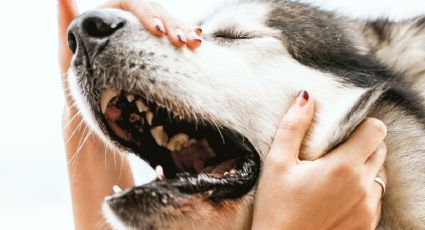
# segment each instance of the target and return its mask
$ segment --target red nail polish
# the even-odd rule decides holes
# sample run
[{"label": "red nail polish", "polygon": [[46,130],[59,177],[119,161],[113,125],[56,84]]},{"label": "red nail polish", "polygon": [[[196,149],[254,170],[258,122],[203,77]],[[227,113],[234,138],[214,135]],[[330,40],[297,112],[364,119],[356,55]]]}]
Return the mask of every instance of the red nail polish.
[{"label": "red nail polish", "polygon": [[195,31],[198,35],[202,34],[203,30],[199,27],[198,26],[195,30]]},{"label": "red nail polish", "polygon": [[155,17],[153,19],[153,24],[157,30],[158,31],[164,34],[166,34],[166,31],[164,25],[161,20]]},{"label": "red nail polish", "polygon": [[195,41],[202,43],[202,41],[201,37],[197,34],[195,33],[197,32],[191,31],[189,34],[192,40],[193,39]]},{"label": "red nail polish", "polygon": [[309,99],[309,93],[307,91],[303,90],[301,90],[298,95],[296,101],[296,105],[297,103],[298,107],[303,107],[306,103],[307,105],[307,103]]}]

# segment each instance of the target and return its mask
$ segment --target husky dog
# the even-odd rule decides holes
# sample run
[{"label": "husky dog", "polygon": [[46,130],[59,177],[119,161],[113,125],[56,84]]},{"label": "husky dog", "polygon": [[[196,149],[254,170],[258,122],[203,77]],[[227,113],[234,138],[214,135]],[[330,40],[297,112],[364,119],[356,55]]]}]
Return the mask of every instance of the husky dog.
[{"label": "husky dog", "polygon": [[202,47],[194,51],[172,47],[166,38],[158,39],[145,30],[136,17],[127,12],[109,9],[86,12],[74,20],[69,28],[68,43],[74,54],[69,81],[77,104],[87,122],[105,142],[116,148],[136,154],[158,169],[157,179],[147,184],[116,193],[105,199],[104,211],[110,223],[119,229],[249,229],[256,183],[261,170],[261,163],[269,149],[280,119],[300,90],[308,90],[317,103],[314,121],[303,144],[302,155],[303,159],[316,159],[344,141],[365,117],[372,116],[382,120],[388,127],[387,143],[388,155],[385,165],[388,172],[388,185],[384,200],[380,229],[425,229],[425,111],[421,89],[425,86],[425,17],[399,22],[383,20],[365,21],[350,19],[305,4],[283,0],[243,0],[227,4],[199,23],[204,32]]}]

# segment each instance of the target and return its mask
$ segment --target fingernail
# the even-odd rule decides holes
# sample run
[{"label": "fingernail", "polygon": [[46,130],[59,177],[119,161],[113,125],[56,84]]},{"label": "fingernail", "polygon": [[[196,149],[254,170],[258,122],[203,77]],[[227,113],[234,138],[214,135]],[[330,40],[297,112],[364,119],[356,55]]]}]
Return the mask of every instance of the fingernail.
[{"label": "fingernail", "polygon": [[309,99],[309,95],[307,91],[303,90],[301,90],[298,95],[296,101],[296,105],[301,108],[302,107],[307,104],[307,103]]},{"label": "fingernail", "polygon": [[181,42],[186,43],[187,43],[187,39],[185,35],[184,36],[184,32],[180,29],[176,29],[175,32],[176,35]]},{"label": "fingernail", "polygon": [[196,34],[200,36],[201,35],[203,31],[202,28],[198,27],[195,29]]},{"label": "fingernail", "polygon": [[164,35],[166,32],[164,25],[160,19],[155,17],[153,19],[153,24],[159,32],[163,33]]},{"label": "fingernail", "polygon": [[192,30],[189,34],[192,39],[196,41],[202,42],[202,40],[200,36],[193,31]]}]

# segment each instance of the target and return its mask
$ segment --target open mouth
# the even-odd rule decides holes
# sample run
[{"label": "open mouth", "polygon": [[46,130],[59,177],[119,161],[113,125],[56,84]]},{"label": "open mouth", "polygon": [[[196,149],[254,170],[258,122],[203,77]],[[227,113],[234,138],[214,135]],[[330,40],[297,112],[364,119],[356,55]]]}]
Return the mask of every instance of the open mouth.
[{"label": "open mouth", "polygon": [[110,89],[104,89],[101,94],[100,103],[101,119],[110,137],[121,145],[127,148],[156,168],[157,174],[157,179],[149,184],[129,189],[126,194],[138,189],[158,186],[171,188],[183,196],[201,195],[213,201],[218,201],[222,199],[235,199],[249,192],[256,182],[260,171],[260,162],[258,154],[246,138],[228,129],[210,125],[205,122],[194,122],[180,118],[165,108],[141,96],[120,90]]}]

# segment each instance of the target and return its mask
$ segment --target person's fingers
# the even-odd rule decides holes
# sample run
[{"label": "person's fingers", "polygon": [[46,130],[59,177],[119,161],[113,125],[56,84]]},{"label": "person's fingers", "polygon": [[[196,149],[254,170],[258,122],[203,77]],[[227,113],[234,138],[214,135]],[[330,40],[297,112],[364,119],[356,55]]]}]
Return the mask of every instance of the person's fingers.
[{"label": "person's fingers", "polygon": [[[374,181],[373,180],[372,190],[370,196],[370,203],[372,204],[376,204],[375,209],[376,209],[376,213],[373,227],[376,227],[379,223],[381,215],[382,203],[383,190],[382,186],[378,183]],[[385,183],[387,183],[387,179],[386,172],[384,167],[382,167],[378,174],[374,177],[372,178],[378,177],[384,180]]]},{"label": "person's fingers", "polygon": [[386,127],[382,122],[377,119],[373,118],[366,118],[356,129],[348,140],[324,157],[329,159],[331,158],[335,159],[339,161],[348,162],[353,166],[357,166],[357,164],[363,164],[369,157],[378,147],[383,141],[385,137],[387,132]]},{"label": "person's fingers", "polygon": [[197,28],[194,30],[189,30],[179,21],[168,13],[162,5],[156,2],[148,3],[142,0],[111,0],[99,6],[99,8],[116,8],[129,11],[136,15],[148,31],[149,31],[155,35],[160,36],[167,34],[170,40],[175,46],[180,47],[185,44],[192,49],[198,48],[202,42],[201,34],[203,29]]},{"label": "person's fingers", "polygon": [[369,176],[373,177],[376,176],[383,166],[385,159],[387,151],[387,149],[385,143],[382,143],[374,153],[369,157],[365,163],[366,172],[367,172]]},{"label": "person's fingers", "polygon": [[160,4],[156,2],[152,2],[151,5],[161,17],[163,20],[169,39],[175,46],[180,47],[187,43],[188,39],[185,33],[186,29],[184,25],[178,20],[174,17]]},{"label": "person's fingers", "polygon": [[157,36],[161,36],[167,33],[164,23],[161,17],[158,12],[156,12],[150,4],[143,0],[111,0],[98,7],[101,8],[116,8],[121,9],[132,12],[137,17],[138,17],[141,22],[148,31]]},{"label": "person's fingers", "polygon": [[202,42],[202,38],[201,37],[202,31],[198,29],[201,29],[199,28],[194,30],[186,30],[185,34],[186,34],[187,38],[188,36],[187,46],[192,49],[195,49],[201,46]]},{"label": "person's fingers", "polygon": [[382,200],[381,198],[378,202],[378,205],[377,205],[375,217],[372,225],[372,229],[376,229],[379,223],[381,218],[382,206]]},{"label": "person's fingers", "polygon": [[188,29],[185,25],[174,17],[159,3],[155,2],[150,2],[152,7],[160,16],[164,22],[167,33],[170,40],[175,46],[180,47],[186,44],[189,48],[194,49],[198,48],[202,42],[201,33],[202,35],[202,28],[197,28],[193,30]]},{"label": "person's fingers", "polygon": [[78,15],[78,11],[77,6],[74,0],[58,0],[58,30],[59,48],[58,52],[59,56],[59,60],[60,70],[62,77],[63,82],[66,82],[64,74],[68,71],[72,57],[72,53],[68,47],[67,42],[67,30],[69,25],[74,18]]},{"label": "person's fingers", "polygon": [[279,124],[271,149],[266,160],[272,161],[272,164],[277,164],[281,166],[297,162],[301,144],[312,120],[314,109],[313,100],[306,91],[301,91],[294,103]]},{"label": "person's fingers", "polygon": [[373,197],[380,198],[383,196],[385,191],[383,190],[387,188],[384,188],[381,184],[375,181],[375,178],[379,178],[383,180],[384,184],[385,187],[386,187],[388,179],[387,180],[387,176],[384,165],[375,176],[372,176],[372,189]]}]

